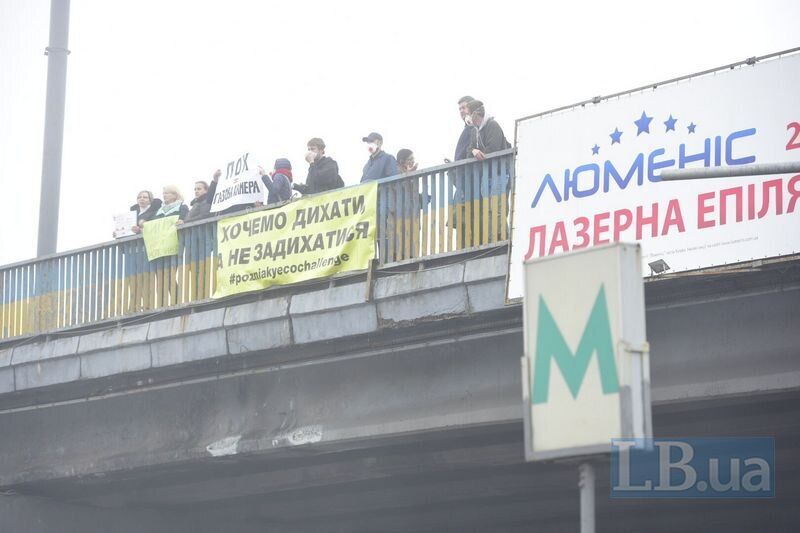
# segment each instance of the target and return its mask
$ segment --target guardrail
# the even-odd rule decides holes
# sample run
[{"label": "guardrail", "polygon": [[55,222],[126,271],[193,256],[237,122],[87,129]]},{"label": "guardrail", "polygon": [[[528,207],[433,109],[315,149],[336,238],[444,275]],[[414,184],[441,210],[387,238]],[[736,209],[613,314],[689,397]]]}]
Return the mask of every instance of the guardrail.
[{"label": "guardrail", "polygon": [[[217,217],[180,226],[178,255],[151,261],[147,260],[142,238],[137,236],[0,267],[0,340],[76,327],[160,309],[205,301],[212,297],[215,281]],[[509,189],[513,175],[513,149],[495,153],[482,162],[472,159],[385,179],[378,184],[378,263],[383,266],[501,243],[508,238]]]}]

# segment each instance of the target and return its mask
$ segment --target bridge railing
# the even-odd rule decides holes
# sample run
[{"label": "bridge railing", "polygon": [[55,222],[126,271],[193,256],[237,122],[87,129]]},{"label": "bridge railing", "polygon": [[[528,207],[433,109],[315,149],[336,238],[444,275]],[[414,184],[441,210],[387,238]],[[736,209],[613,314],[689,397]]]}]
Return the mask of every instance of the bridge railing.
[{"label": "bridge railing", "polygon": [[[217,217],[181,226],[178,231],[179,250],[177,255],[148,262],[142,237],[136,236],[0,267],[0,340],[61,330],[209,300],[214,293]],[[513,148],[493,154],[482,162],[473,159],[421,170],[407,175],[388,178],[378,184],[378,263],[383,266],[499,244],[508,239],[508,194],[513,173]]]}]

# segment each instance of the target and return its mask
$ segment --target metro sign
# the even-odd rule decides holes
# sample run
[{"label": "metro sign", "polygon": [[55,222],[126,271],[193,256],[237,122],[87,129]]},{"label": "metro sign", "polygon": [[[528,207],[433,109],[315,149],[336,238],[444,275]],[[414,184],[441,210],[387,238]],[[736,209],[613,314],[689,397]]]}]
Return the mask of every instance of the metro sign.
[{"label": "metro sign", "polygon": [[612,439],[625,438],[643,439],[651,436],[648,347],[645,338],[644,298],[639,245],[617,244],[525,263],[525,355],[522,361],[526,454],[528,461],[610,452]]}]

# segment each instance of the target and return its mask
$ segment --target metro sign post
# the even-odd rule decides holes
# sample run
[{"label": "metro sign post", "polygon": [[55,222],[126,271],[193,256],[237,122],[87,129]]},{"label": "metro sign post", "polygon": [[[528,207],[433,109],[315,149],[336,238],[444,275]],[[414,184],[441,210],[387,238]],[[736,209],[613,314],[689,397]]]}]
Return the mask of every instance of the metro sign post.
[{"label": "metro sign post", "polygon": [[582,533],[594,533],[594,469],[586,456],[612,452],[612,439],[631,438],[645,444],[652,436],[649,367],[649,351],[645,331],[644,293],[639,244],[616,244],[535,260],[524,263],[524,356],[522,360],[525,454],[528,461],[580,458],[579,477]]}]

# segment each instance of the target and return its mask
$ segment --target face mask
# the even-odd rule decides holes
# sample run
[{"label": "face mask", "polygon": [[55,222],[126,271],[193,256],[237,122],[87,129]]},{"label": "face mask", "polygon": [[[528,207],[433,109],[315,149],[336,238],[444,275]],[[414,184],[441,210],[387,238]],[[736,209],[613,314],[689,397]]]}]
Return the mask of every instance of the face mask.
[{"label": "face mask", "polygon": [[465,122],[468,126],[472,126],[473,124],[472,118],[471,115],[467,115],[464,120]]},{"label": "face mask", "polygon": [[367,148],[368,146],[368,151],[372,154],[378,151],[378,147],[377,143],[368,143]]},{"label": "face mask", "polygon": [[309,164],[314,162],[316,158],[316,153],[312,151],[308,151],[305,157],[306,160]]}]

